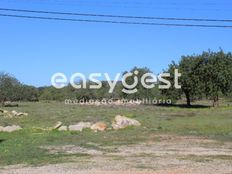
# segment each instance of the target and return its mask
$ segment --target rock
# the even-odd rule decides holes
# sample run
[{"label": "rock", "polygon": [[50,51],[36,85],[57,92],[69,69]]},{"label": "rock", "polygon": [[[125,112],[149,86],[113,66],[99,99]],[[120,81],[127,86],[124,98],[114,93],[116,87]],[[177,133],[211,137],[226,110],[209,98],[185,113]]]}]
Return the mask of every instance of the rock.
[{"label": "rock", "polygon": [[14,116],[12,113],[6,110],[5,109],[3,113],[4,117],[10,117],[10,118]]},{"label": "rock", "polygon": [[28,116],[28,113],[18,112],[13,110],[12,112],[11,110],[11,114],[13,114],[13,116]]},{"label": "rock", "polygon": [[138,121],[137,120],[125,117],[125,116],[118,115],[114,117],[116,118],[115,119],[113,123],[112,124],[113,129],[121,129],[125,128],[129,126],[141,126],[141,123]]},{"label": "rock", "polygon": [[12,116],[16,116],[18,113],[17,112],[13,110],[13,111],[10,112],[14,115]]},{"label": "rock", "polygon": [[0,110],[0,113],[4,114],[2,115],[8,117],[22,116],[28,116],[28,113],[20,112],[14,111],[16,110],[10,111],[4,110]]},{"label": "rock", "polygon": [[68,131],[68,126],[62,126],[57,129],[60,131]]},{"label": "rock", "polygon": [[17,131],[22,129],[20,126],[16,125],[11,125],[13,126],[9,126],[3,127],[3,130],[1,131],[6,132],[12,132]]},{"label": "rock", "polygon": [[91,126],[91,130],[94,130],[95,132],[100,131],[105,131],[107,127],[107,124],[103,122],[98,122],[96,123]]},{"label": "rock", "polygon": [[12,113],[6,110],[1,110],[0,115],[6,117],[12,117],[14,115],[10,114]]},{"label": "rock", "polygon": [[16,116],[28,116],[28,113],[19,112],[19,114],[18,112]]},{"label": "rock", "polygon": [[5,127],[0,126],[0,132],[3,132],[4,128]]},{"label": "rock", "polygon": [[59,121],[60,122],[57,122],[55,126],[54,125],[53,130],[57,130],[58,129],[62,126],[63,123]]},{"label": "rock", "polygon": [[20,106],[16,103],[8,101],[7,101],[5,102],[4,103],[4,107],[17,107]]},{"label": "rock", "polygon": [[91,123],[89,122],[79,122],[78,124],[74,125],[70,125],[69,128],[70,131],[82,131],[83,129],[90,128],[91,127]]},{"label": "rock", "polygon": [[5,114],[8,114],[10,112],[6,110],[3,110],[4,115]]}]

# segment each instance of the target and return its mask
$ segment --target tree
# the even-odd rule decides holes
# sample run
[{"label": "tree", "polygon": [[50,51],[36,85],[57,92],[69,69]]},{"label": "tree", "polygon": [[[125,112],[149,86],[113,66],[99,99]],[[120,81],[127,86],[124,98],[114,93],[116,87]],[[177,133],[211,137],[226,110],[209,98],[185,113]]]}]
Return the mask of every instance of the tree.
[{"label": "tree", "polygon": [[[177,102],[175,101],[181,98],[182,93],[181,89],[176,89],[174,86],[174,78],[175,80],[174,73],[175,69],[179,69],[178,64],[177,64],[173,61],[169,66],[167,70],[163,72],[171,74],[170,75],[170,77],[166,77],[167,80],[171,83],[171,87],[168,89],[163,89],[162,88],[161,93],[163,97],[168,99],[172,101],[172,103],[173,103]],[[163,85],[161,84],[163,83],[159,82],[160,85]]]},{"label": "tree", "polygon": [[[132,94],[123,93],[123,98],[136,100],[137,99],[143,100],[144,99],[152,99],[158,95],[157,92],[157,90],[154,90],[154,88],[149,89],[144,87],[141,82],[142,80],[142,76],[147,73],[152,73],[147,67],[141,68],[134,67],[131,71],[127,71],[123,73],[125,75],[126,73],[130,73],[134,74],[129,77],[125,79],[126,83],[130,85],[134,83],[134,80],[136,76],[138,79],[138,83],[135,88],[137,89],[137,92],[136,92]],[[148,77],[144,79],[146,80],[147,79],[151,79],[151,77]],[[153,85],[157,85],[157,81],[156,84]]]},{"label": "tree", "polygon": [[204,91],[206,95],[206,97],[213,101],[213,106],[218,106],[219,104],[219,94],[222,94],[221,93],[225,96],[231,93],[232,89],[232,58],[231,53],[225,54],[222,49],[221,51],[217,52],[204,52],[202,55],[203,61],[204,59],[203,63],[199,69],[201,75],[201,79],[204,84]]},{"label": "tree", "polygon": [[27,85],[22,85],[21,88],[21,93],[20,100],[29,101],[38,101],[39,99],[38,100],[39,95],[39,91],[36,87]]},{"label": "tree", "polygon": [[64,101],[64,100],[69,98],[71,96],[70,93],[72,92],[68,90],[71,89],[67,87],[60,89],[56,89],[55,87],[49,86],[50,87],[45,87],[39,88],[39,99],[42,100],[51,100]]},{"label": "tree", "polygon": [[178,68],[182,75],[180,79],[181,89],[184,94],[186,98],[187,105],[190,106],[192,100],[201,98],[203,94],[203,87],[204,85],[201,80],[200,77],[202,75],[198,69],[202,65],[203,61],[202,57],[200,56],[182,56],[182,58],[179,64]]},{"label": "tree", "polygon": [[16,101],[20,99],[20,92],[21,84],[17,79],[10,75],[6,73],[0,73],[0,101],[4,106],[4,102],[8,100],[11,101]]},{"label": "tree", "polygon": [[[200,55],[186,56],[182,56],[181,60],[178,65],[174,63],[170,65],[168,70],[171,74],[171,82],[173,81],[172,74],[173,68],[178,68],[182,75],[180,79],[181,86],[181,90],[177,90],[172,88],[163,92],[169,96],[177,96],[183,93],[186,97],[187,105],[189,106],[191,105],[191,101],[205,97],[208,99],[213,100],[213,106],[217,106],[219,103],[219,95],[221,94],[225,96],[230,95],[232,91],[232,57],[231,53],[225,54],[222,50],[218,52],[214,52],[208,51],[209,52],[204,52]],[[180,91],[180,93],[177,92]]]},{"label": "tree", "polygon": [[[184,94],[186,99],[186,102],[187,106],[191,106],[191,102],[192,100],[201,98],[203,94],[203,85],[201,80],[200,79],[200,75],[198,70],[199,66],[203,63],[201,56],[182,56],[181,60],[180,61],[178,65],[174,62],[172,62],[169,66],[168,70],[166,72],[170,73],[170,78],[168,79],[172,84],[170,89],[162,90],[162,93],[169,97],[173,100],[174,99],[180,99],[182,94]],[[181,74],[179,81],[181,85],[181,89],[176,89],[174,86],[174,69],[178,69]]]}]

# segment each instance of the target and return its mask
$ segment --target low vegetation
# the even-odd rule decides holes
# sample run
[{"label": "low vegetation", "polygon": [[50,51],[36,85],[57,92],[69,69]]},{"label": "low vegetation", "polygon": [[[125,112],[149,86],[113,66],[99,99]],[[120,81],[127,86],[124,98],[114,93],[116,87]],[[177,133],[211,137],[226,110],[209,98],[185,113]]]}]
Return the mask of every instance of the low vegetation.
[{"label": "low vegetation", "polygon": [[[216,108],[212,108],[204,107],[200,108],[170,107],[144,106],[119,107],[115,106],[91,106],[69,105],[59,102],[51,102],[47,103],[39,102],[34,103],[28,102],[19,103],[19,107],[11,109],[28,113],[29,116],[12,118],[4,117],[0,117],[0,126],[15,125],[22,126],[22,130],[10,133],[6,133],[0,132],[0,165],[21,164],[29,164],[38,165],[81,160],[86,160],[92,156],[84,153],[67,154],[63,153],[50,154],[48,149],[40,147],[54,146],[76,145],[84,148],[99,149],[106,153],[110,151],[117,151],[117,147],[124,145],[159,141],[155,135],[163,134],[174,135],[187,135],[202,136],[219,140],[222,142],[228,141],[232,141],[232,106],[227,103],[223,106]],[[69,125],[82,121],[91,122],[104,121],[109,127],[116,114],[122,114],[130,118],[135,119],[142,123],[140,127],[131,127],[120,130],[109,130],[97,133],[87,129],[81,132],[71,132],[67,131],[63,132],[46,130],[46,128],[54,126],[57,121],[61,121],[65,124]],[[45,127],[45,130],[40,129]]]}]

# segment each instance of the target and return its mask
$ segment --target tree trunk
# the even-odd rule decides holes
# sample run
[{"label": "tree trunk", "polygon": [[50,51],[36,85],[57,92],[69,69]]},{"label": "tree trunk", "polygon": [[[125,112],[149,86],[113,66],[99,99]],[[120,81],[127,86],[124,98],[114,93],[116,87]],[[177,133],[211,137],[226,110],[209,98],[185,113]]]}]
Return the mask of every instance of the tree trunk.
[{"label": "tree trunk", "polygon": [[5,99],[1,100],[1,106],[4,107],[5,105]]},{"label": "tree trunk", "polygon": [[213,107],[218,107],[219,105],[219,99],[218,95],[214,97],[213,102]]},{"label": "tree trunk", "polygon": [[191,101],[189,92],[185,92],[186,99],[187,103],[187,106],[191,106]]}]

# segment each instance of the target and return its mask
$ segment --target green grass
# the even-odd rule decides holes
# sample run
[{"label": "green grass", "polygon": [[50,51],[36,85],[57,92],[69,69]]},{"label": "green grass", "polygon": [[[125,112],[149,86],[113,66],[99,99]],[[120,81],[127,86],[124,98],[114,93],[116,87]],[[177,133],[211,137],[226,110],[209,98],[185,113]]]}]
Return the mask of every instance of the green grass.
[{"label": "green grass", "polygon": [[[39,165],[80,160],[81,161],[87,160],[91,157],[86,154],[51,154],[40,146],[46,146],[53,145],[57,146],[68,145],[75,145],[87,148],[106,150],[104,152],[113,151],[118,146],[123,145],[149,141],[158,141],[154,135],[162,133],[169,134],[194,135],[206,136],[210,138],[216,138],[225,141],[232,141],[232,106],[225,106],[217,108],[189,108],[167,107],[145,106],[127,107],[87,106],[68,106],[58,102],[45,103],[41,102],[39,103],[20,103],[20,107],[16,108],[5,108],[3,109],[20,111],[29,113],[30,116],[18,118],[6,118],[0,117],[0,125],[3,126],[15,124],[24,128],[23,130],[11,133],[0,133],[0,165],[21,164],[26,164]],[[104,121],[110,126],[112,120],[116,114],[121,114],[138,120],[142,123],[141,127],[135,128],[131,127],[126,129],[117,131],[111,130],[95,133],[89,130],[81,132],[68,132],[46,131],[39,130],[38,128],[45,128],[52,127],[58,121],[62,121],[65,125],[74,124],[80,121],[89,121],[93,122],[100,121]],[[102,147],[114,147],[106,149]]]},{"label": "green grass", "polygon": [[232,160],[232,156],[228,155],[213,155],[209,156],[205,155],[200,156],[194,155],[189,155],[183,158],[182,156],[180,159],[183,160],[190,160],[194,162],[206,162],[216,160],[226,160],[230,161]]}]

